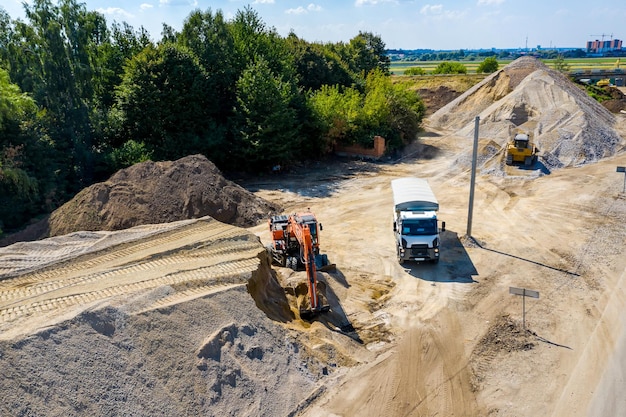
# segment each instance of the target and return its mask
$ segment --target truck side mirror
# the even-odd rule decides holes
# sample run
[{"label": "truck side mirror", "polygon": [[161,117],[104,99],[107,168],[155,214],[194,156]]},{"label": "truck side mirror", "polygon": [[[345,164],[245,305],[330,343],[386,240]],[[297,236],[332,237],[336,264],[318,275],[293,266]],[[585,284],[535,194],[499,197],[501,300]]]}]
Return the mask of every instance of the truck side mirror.
[{"label": "truck side mirror", "polygon": [[393,225],[393,231],[396,232],[397,230],[396,222],[394,220]]},{"label": "truck side mirror", "polygon": [[445,221],[443,221],[442,224],[441,230],[443,233],[446,229],[445,228],[446,223],[445,225]]},{"label": "truck side mirror", "polygon": [[319,228],[321,232],[323,230],[323,226],[320,222],[319,224]]}]

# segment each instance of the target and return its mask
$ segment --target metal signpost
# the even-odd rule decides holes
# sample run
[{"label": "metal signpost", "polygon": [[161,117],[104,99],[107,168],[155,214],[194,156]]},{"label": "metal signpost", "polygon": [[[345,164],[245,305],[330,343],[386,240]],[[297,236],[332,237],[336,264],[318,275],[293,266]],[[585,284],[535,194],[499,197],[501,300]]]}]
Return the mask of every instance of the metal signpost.
[{"label": "metal signpost", "polygon": [[522,288],[510,287],[509,290],[510,294],[522,296],[523,300],[523,326],[524,330],[526,330],[525,323],[525,299],[526,297],[539,298],[539,292]]},{"label": "metal signpost", "polygon": [[620,172],[624,173],[624,187],[623,192],[626,193],[626,167],[621,166],[618,166],[616,172]]}]

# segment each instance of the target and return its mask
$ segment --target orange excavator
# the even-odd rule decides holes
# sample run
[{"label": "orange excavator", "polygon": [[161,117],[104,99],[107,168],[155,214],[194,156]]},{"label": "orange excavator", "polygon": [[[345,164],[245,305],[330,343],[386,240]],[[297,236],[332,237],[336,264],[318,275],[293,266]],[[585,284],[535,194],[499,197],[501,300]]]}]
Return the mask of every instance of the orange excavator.
[{"label": "orange excavator", "polygon": [[320,313],[329,311],[330,307],[321,303],[318,291],[317,270],[328,271],[334,269],[334,265],[329,264],[326,256],[320,254],[319,245],[319,233],[322,229],[322,225],[318,223],[314,214],[310,212],[306,212],[289,215],[279,215],[271,216],[269,220],[269,227],[272,238],[271,252],[273,262],[278,265],[296,270],[306,269],[308,292],[310,303],[309,308],[300,308],[300,316],[306,319],[311,318]]}]

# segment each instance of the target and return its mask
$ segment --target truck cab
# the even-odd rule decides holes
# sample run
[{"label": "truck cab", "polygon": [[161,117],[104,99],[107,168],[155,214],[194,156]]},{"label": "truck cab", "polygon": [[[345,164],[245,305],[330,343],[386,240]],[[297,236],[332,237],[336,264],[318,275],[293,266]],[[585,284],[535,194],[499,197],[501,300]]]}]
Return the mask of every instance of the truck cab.
[{"label": "truck cab", "polygon": [[425,261],[438,263],[440,258],[440,232],[445,230],[445,222],[441,223],[441,231],[439,228],[437,213],[439,209],[439,204],[427,181],[421,178],[408,177],[396,179],[391,181],[394,203],[394,212],[393,229],[396,240],[397,253],[399,264],[408,261]]},{"label": "truck cab", "polygon": [[[438,221],[436,212],[432,211],[420,212],[404,212],[399,212],[394,223],[394,230],[396,235],[398,252],[398,260],[401,264],[405,261],[429,261],[435,263],[439,261],[440,252],[439,248],[440,244]],[[442,223],[442,230],[445,230],[445,223]]]}]

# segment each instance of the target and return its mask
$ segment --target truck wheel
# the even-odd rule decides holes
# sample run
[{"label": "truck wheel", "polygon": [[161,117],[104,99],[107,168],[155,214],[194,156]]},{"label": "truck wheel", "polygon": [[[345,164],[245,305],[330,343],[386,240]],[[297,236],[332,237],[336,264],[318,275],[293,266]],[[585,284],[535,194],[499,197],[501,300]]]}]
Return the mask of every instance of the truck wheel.
[{"label": "truck wheel", "polygon": [[439,258],[435,258],[437,259],[433,259],[431,262],[434,264],[438,264],[439,262]]},{"label": "truck wheel", "polygon": [[401,257],[399,247],[397,250],[397,256],[398,262],[400,265],[404,264],[405,260]]},{"label": "truck wheel", "polygon": [[511,155],[507,155],[506,160],[506,164],[508,165],[512,165],[513,161],[513,156]]}]

